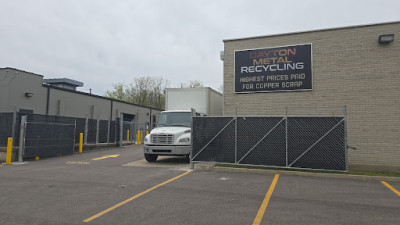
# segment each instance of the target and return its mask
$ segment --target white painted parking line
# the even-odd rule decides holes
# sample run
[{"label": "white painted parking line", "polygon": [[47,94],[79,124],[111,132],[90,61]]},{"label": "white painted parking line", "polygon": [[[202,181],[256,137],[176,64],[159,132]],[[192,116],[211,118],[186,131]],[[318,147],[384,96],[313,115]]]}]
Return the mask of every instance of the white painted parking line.
[{"label": "white painted parking line", "polygon": [[68,164],[73,164],[86,165],[91,163],[89,162],[84,162],[80,161],[74,162],[69,161],[65,163]]}]

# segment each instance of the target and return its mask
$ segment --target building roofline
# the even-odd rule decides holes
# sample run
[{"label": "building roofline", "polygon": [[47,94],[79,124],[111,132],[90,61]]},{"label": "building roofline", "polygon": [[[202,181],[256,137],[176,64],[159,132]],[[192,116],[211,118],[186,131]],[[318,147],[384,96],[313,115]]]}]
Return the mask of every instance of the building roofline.
[{"label": "building roofline", "polygon": [[263,35],[251,37],[236,38],[228,39],[224,39],[223,42],[237,41],[244,40],[255,39],[260,38],[271,37],[287,35],[299,34],[315,32],[328,31],[344,29],[348,29],[366,27],[371,26],[388,25],[393,24],[400,23],[400,21],[390,21],[392,22],[375,23],[371,24],[355,25],[341,27],[327,28],[318,29],[312,30],[300,31],[294,32],[282,33],[267,35]]},{"label": "building roofline", "polygon": [[44,83],[50,84],[54,84],[54,85],[62,83],[62,84],[66,84],[77,87],[83,87],[83,82],[78,81],[67,78],[54,78],[50,79],[43,79]]},{"label": "building roofline", "polygon": [[32,75],[41,76],[39,77],[44,77],[43,75],[37,74],[35,73],[22,70],[10,67],[6,67],[4,68],[0,68],[0,70],[4,70],[8,69],[17,71],[27,73]]},{"label": "building roofline", "polygon": [[185,90],[189,91],[194,89],[194,90],[198,89],[196,90],[209,90],[213,92],[222,96],[223,94],[218,91],[217,91],[210,87],[200,87],[196,88],[165,88],[167,89],[171,89],[178,90],[176,89]]},{"label": "building roofline", "polygon": [[97,98],[118,102],[131,105],[154,110],[163,111],[163,109],[159,109],[151,107],[145,106],[140,105],[124,101],[116,99],[106,97],[98,95],[88,93],[74,90],[67,89],[65,88],[59,87],[52,85],[43,83],[42,86],[53,89],[55,89],[68,92],[72,92],[72,93],[84,95]]},{"label": "building roofline", "polygon": [[[68,89],[44,83],[42,83],[42,86],[54,89],[70,92],[74,93],[88,96],[93,97],[99,98],[107,100],[112,100],[110,101],[118,102],[135,106],[151,109],[162,111],[164,110],[155,108],[152,107],[144,106],[128,102],[120,100],[110,98],[93,94],[83,92],[79,91],[73,90]],[[14,68],[8,67],[4,67],[6,68],[0,68],[0,70],[4,70],[8,69],[26,73],[37,76],[44,77],[43,75],[37,74],[30,72]],[[62,78],[65,79],[69,79],[67,78]]]}]

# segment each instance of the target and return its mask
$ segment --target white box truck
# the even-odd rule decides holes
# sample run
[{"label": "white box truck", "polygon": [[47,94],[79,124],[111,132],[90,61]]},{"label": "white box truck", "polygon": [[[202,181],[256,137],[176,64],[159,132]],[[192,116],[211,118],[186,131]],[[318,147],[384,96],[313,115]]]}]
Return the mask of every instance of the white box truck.
[{"label": "white box truck", "polygon": [[168,88],[166,91],[166,110],[161,113],[157,122],[157,127],[150,132],[144,139],[144,157],[148,162],[152,162],[156,161],[159,155],[180,156],[186,156],[189,161],[191,150],[191,120],[193,116],[203,116],[207,115],[214,116],[218,116],[222,115],[223,109],[223,99],[222,94],[210,88]]}]

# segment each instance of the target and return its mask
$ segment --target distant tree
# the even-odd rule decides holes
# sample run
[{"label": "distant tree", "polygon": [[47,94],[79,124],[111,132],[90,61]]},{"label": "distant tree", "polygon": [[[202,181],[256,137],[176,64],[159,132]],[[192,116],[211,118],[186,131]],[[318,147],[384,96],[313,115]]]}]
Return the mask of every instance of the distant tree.
[{"label": "distant tree", "polygon": [[165,109],[165,97],[164,93],[169,84],[169,80],[165,80],[161,77],[140,77],[135,79],[132,83],[125,85],[121,84],[113,85],[114,89],[113,91],[107,91],[105,96],[112,98],[125,101],[144,106],[152,107],[160,109]]},{"label": "distant tree", "polygon": [[200,88],[204,87],[204,86],[203,82],[196,80],[191,80],[185,83],[181,83],[180,86],[182,88]]},{"label": "distant tree", "polygon": [[113,84],[113,86],[114,90],[107,90],[106,93],[106,97],[123,101],[129,101],[129,99],[126,92],[124,85],[125,84],[119,83],[115,83],[117,84]]}]

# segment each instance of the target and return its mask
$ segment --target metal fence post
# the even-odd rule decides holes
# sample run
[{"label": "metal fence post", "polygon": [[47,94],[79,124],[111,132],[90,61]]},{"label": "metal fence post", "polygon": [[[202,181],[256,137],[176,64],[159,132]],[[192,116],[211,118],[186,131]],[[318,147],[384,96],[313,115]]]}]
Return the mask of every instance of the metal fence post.
[{"label": "metal fence post", "polygon": [[76,139],[75,141],[76,133],[76,118],[73,120],[75,120],[74,123],[74,134],[73,138],[74,136],[73,141],[72,154],[74,154],[75,150],[75,143]]},{"label": "metal fence post", "polygon": [[132,121],[130,125],[130,132],[129,135],[130,133],[129,139],[131,144],[133,141],[133,136],[135,133],[135,129],[134,131],[135,127],[135,123]]},{"label": "metal fence post", "polygon": [[118,125],[118,116],[115,120],[114,125],[114,133],[113,131],[114,135],[114,142],[112,143],[115,143],[116,146],[118,144],[117,140],[118,142],[117,138],[117,134],[118,130],[117,131]]},{"label": "metal fence post", "polygon": [[86,114],[85,125],[84,141],[84,144],[87,144],[88,128],[88,114]]},{"label": "metal fence post", "polygon": [[119,130],[120,134],[119,141],[119,146],[122,147],[123,135],[123,114],[121,114],[120,121],[120,132]]},{"label": "metal fence post", "polygon": [[288,167],[288,108],[286,105],[285,120],[285,136],[286,152],[286,167]]},{"label": "metal fence post", "polygon": [[97,118],[96,132],[96,146],[99,142],[99,124],[100,120],[98,119]]},{"label": "metal fence post", "polygon": [[238,156],[237,151],[237,108],[236,106],[235,115],[235,164],[237,164],[237,154]]},{"label": "metal fence post", "polygon": [[17,111],[16,113],[17,109],[15,105],[14,107],[13,117],[12,132],[11,138],[12,136],[13,144],[12,144],[14,147],[15,133],[17,124],[16,123]]},{"label": "metal fence post", "polygon": [[348,151],[347,134],[347,107],[345,104],[344,109],[344,118],[345,116],[344,125],[344,139],[345,155],[345,167],[347,172],[348,170]]},{"label": "metal fence post", "polygon": [[108,123],[107,137],[107,145],[109,143],[110,137],[110,120],[109,118]]},{"label": "metal fence post", "polygon": [[18,162],[23,162],[22,155],[23,155],[25,138],[25,132],[26,126],[27,116],[23,116],[21,117],[20,130],[19,144],[18,157]]}]

